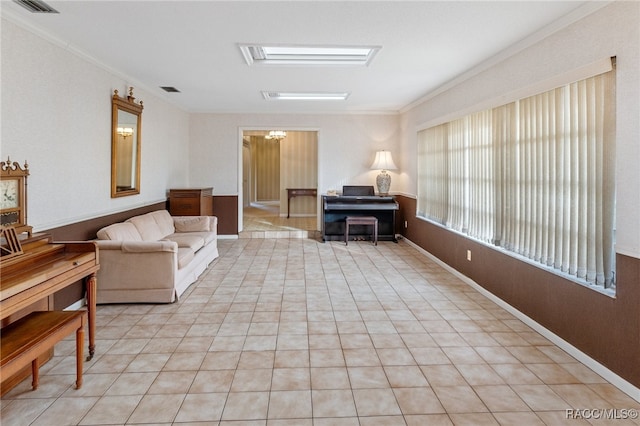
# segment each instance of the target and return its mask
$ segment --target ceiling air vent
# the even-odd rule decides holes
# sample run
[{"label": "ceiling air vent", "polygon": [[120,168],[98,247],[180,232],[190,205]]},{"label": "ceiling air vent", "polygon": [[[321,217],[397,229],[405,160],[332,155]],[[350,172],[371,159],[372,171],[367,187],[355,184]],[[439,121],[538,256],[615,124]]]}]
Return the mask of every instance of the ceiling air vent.
[{"label": "ceiling air vent", "polygon": [[14,0],[14,2],[20,5],[26,9],[33,13],[59,13],[59,12],[44,2],[39,0]]},{"label": "ceiling air vent", "polygon": [[161,86],[161,90],[162,89],[167,92],[172,93],[180,93],[180,89],[179,91],[177,88],[170,86]]}]

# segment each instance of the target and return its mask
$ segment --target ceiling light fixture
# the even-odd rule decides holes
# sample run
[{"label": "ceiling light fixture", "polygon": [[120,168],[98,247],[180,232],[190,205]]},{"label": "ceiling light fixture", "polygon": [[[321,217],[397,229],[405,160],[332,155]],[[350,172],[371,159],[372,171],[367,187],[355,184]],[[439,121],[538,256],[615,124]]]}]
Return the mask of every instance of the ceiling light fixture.
[{"label": "ceiling light fixture", "polygon": [[285,131],[277,130],[273,130],[263,137],[267,140],[271,140],[277,143],[284,139],[287,135]]},{"label": "ceiling light fixture", "polygon": [[262,94],[266,100],[346,100],[350,94],[349,92],[283,92],[263,91]]},{"label": "ceiling light fixture", "polygon": [[130,127],[118,127],[117,129],[117,133],[121,136],[126,139],[128,137],[133,135],[134,131],[134,129]]},{"label": "ceiling light fixture", "polygon": [[248,65],[262,64],[269,65],[340,65],[365,66],[369,64],[380,48],[379,46],[312,46],[290,45],[251,45],[241,44],[239,46]]}]

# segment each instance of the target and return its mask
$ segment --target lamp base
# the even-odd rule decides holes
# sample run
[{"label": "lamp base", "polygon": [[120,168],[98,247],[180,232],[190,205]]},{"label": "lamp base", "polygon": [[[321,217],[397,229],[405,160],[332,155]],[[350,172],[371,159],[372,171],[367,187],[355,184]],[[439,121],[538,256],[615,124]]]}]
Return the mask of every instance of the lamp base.
[{"label": "lamp base", "polygon": [[384,196],[388,195],[390,187],[391,179],[390,175],[384,170],[377,176],[376,181],[376,183],[379,195],[383,195]]}]

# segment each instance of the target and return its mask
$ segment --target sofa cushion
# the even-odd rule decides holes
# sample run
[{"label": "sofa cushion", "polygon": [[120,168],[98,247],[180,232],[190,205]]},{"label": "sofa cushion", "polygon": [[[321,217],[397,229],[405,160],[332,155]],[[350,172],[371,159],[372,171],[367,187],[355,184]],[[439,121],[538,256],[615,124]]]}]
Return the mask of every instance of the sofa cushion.
[{"label": "sofa cushion", "polygon": [[205,245],[205,240],[201,237],[196,235],[175,233],[163,238],[169,241],[173,241],[177,243],[179,248],[186,247],[190,248],[193,252],[197,252],[199,249]]},{"label": "sofa cushion", "polygon": [[[200,237],[204,240],[204,244],[207,245],[211,243],[217,239],[217,233],[212,231],[208,232],[190,232],[189,235],[194,236]],[[176,235],[181,235],[179,234],[173,234]]]},{"label": "sofa cushion", "polygon": [[153,217],[161,232],[164,236],[169,235],[175,232],[174,222],[173,218],[167,210],[159,210],[147,214]]},{"label": "sofa cushion", "polygon": [[140,234],[143,240],[148,241],[154,241],[161,240],[164,236],[161,232],[154,219],[146,214],[127,219],[129,220],[125,221],[134,225]]},{"label": "sofa cushion", "polygon": [[123,222],[125,223],[118,223],[110,225],[99,230],[97,234],[98,239],[103,240],[132,241],[142,241],[142,237],[135,226],[131,223]]},{"label": "sofa cushion", "polygon": [[206,231],[210,231],[210,222],[208,216],[197,216],[187,217],[182,216],[178,217],[173,217],[176,232],[191,232]]}]

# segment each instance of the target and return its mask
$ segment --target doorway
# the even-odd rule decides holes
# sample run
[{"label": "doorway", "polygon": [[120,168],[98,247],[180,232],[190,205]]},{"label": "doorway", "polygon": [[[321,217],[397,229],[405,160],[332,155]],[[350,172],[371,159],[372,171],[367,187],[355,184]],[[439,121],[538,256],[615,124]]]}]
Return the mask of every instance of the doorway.
[{"label": "doorway", "polygon": [[307,237],[310,231],[317,231],[318,201],[316,197],[298,197],[290,199],[290,209],[288,213],[287,188],[317,188],[318,178],[318,151],[317,146],[318,132],[305,130],[285,130],[286,136],[275,140],[268,137],[270,130],[242,130],[242,157],[241,161],[242,197],[240,216],[243,224],[240,236],[288,237]]}]

